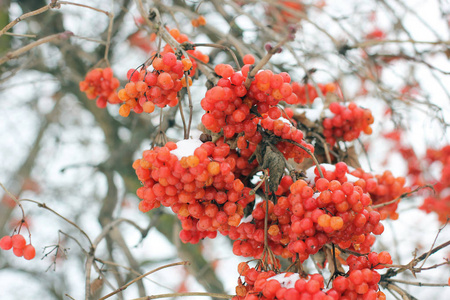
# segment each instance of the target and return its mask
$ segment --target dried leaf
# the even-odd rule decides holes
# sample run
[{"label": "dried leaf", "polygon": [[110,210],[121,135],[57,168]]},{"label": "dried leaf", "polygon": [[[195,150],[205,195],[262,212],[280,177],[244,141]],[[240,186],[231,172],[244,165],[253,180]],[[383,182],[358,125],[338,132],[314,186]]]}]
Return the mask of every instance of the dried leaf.
[{"label": "dried leaf", "polygon": [[91,295],[95,294],[98,290],[102,288],[104,280],[102,278],[98,278],[93,281],[92,281],[90,285]]},{"label": "dried leaf", "polygon": [[343,160],[346,164],[354,168],[360,168],[361,166],[359,162],[358,156],[357,154],[354,146],[351,146],[347,148],[346,154]]},{"label": "dried leaf", "polygon": [[269,191],[274,192],[278,189],[279,184],[286,168],[284,156],[280,152],[276,152],[272,150],[268,145],[266,149],[263,160],[262,169],[269,168]]}]

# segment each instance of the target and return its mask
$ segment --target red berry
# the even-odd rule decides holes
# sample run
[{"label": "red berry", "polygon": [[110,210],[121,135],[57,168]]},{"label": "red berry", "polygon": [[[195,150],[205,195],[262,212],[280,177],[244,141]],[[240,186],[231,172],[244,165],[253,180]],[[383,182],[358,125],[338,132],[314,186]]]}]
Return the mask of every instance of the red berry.
[{"label": "red berry", "polygon": [[29,244],[25,246],[23,250],[23,256],[26,260],[30,260],[34,258],[36,253],[35,252],[35,247],[30,244]]},{"label": "red berry", "polygon": [[10,236],[4,236],[0,241],[0,248],[3,250],[10,250],[12,247],[13,246],[12,239]]},{"label": "red berry", "polygon": [[22,235],[18,234],[12,236],[12,245],[13,247],[18,249],[22,249],[24,248],[26,244],[26,240],[25,239]]}]

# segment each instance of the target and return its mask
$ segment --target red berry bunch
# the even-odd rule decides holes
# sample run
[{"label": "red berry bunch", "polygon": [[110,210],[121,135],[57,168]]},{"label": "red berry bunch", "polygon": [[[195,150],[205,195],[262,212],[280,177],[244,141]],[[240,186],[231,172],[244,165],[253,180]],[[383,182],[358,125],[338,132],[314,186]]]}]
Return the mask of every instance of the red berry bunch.
[{"label": "red berry bunch", "polygon": [[393,150],[399,152],[402,156],[405,161],[406,161],[408,170],[407,169],[408,179],[412,182],[410,186],[419,186],[424,184],[424,179],[423,177],[421,163],[425,161],[418,158],[414,150],[410,145],[406,145],[401,142],[402,131],[396,130],[395,131],[389,132],[384,134],[384,137],[394,142]]},{"label": "red berry bunch", "polygon": [[35,256],[35,247],[30,244],[26,244],[26,241],[22,234],[16,234],[12,236],[5,236],[1,239],[0,240],[0,248],[3,250],[8,250],[13,249],[13,253],[18,257],[22,257],[23,256],[26,260],[30,260],[34,258]]},{"label": "red berry bunch", "polygon": [[[196,72],[197,67],[197,63],[195,59],[193,59],[196,58],[197,59],[202,62],[206,64],[209,62],[209,56],[205,54],[198,50],[187,50],[186,52],[190,55],[192,55],[194,58],[191,57],[185,58],[191,60],[192,66],[192,68],[190,72],[190,76],[194,76]],[[179,29],[174,28],[176,29],[171,29],[169,32],[174,39],[180,44],[185,43],[191,43],[187,35],[180,33]],[[166,44],[161,54],[169,53],[173,53],[174,51],[172,47],[170,45]],[[206,22],[202,25],[206,24]],[[184,58],[186,57],[181,57]]]},{"label": "red berry bunch", "polygon": [[79,85],[80,91],[85,92],[89,100],[90,99],[97,99],[96,103],[99,108],[105,108],[108,103],[112,104],[116,104],[121,103],[117,95],[116,90],[120,84],[119,80],[113,76],[113,72],[111,68],[107,68],[103,69],[97,68],[90,71],[86,74],[85,80],[80,82]]},{"label": "red berry bunch", "polygon": [[[371,233],[378,235],[384,231],[384,227],[380,222],[380,214],[369,207],[371,200],[369,194],[365,193],[362,187],[356,184],[364,184],[364,179],[356,183],[347,181],[348,170],[346,163],[338,163],[333,171],[323,168],[323,172],[331,179],[316,177],[311,187],[304,179],[293,182],[290,176],[284,176],[276,193],[279,196],[275,205],[271,200],[267,201],[269,214],[268,221],[268,244],[274,254],[287,258],[298,258],[303,261],[320,250],[325,243],[332,242],[345,249],[349,249],[363,253],[368,253],[376,238]],[[247,257],[260,257],[263,251],[264,239],[264,223],[266,208],[266,202],[256,204],[252,212],[251,218],[244,220],[238,227],[229,229],[228,235],[233,241],[233,254]]]},{"label": "red berry bunch", "polygon": [[[226,64],[220,64],[215,67],[215,73],[221,77],[216,86],[208,91],[201,103],[203,109],[208,112],[202,118],[202,122],[206,128],[214,132],[218,132],[223,128],[225,138],[231,138],[236,134],[244,131],[247,126],[246,135],[250,137],[252,132],[256,132],[256,127],[257,121],[251,121],[257,116],[249,111],[254,107],[257,109],[258,113],[267,115],[273,119],[281,118],[282,112],[277,106],[280,101],[295,102],[297,97],[292,92],[292,88],[290,84],[290,76],[286,73],[274,74],[268,70],[259,71],[252,82],[248,91],[244,84],[247,77],[250,65],[246,64],[240,72],[235,72],[231,66]],[[246,57],[247,62],[253,61],[251,57]],[[288,98],[296,98],[293,100],[288,100]]]},{"label": "red berry bunch", "polygon": [[332,280],[332,288],[325,291],[324,279],[322,275],[318,274],[309,275],[308,278],[302,278],[297,274],[288,272],[276,274],[274,271],[263,271],[251,268],[245,263],[241,263],[238,268],[240,275],[244,277],[245,284],[239,279],[236,289],[236,296],[232,298],[233,300],[282,299],[286,300],[309,299],[331,300],[338,299],[385,300],[386,298],[383,292],[377,292],[378,288],[378,283],[381,277],[379,273],[369,268],[352,269],[344,276],[338,276]]},{"label": "red berry bunch", "polygon": [[[356,169],[349,174],[359,178],[364,179],[365,183],[361,183],[361,187],[363,188],[364,192],[368,192],[370,195],[372,200],[372,204],[375,205],[386,203],[395,199],[401,195],[410,191],[411,188],[405,187],[405,177],[394,177],[390,171],[386,171],[381,175],[374,175],[365,172],[361,169]],[[389,218],[394,220],[398,219],[398,213],[396,212],[399,201],[393,203],[376,209],[381,215],[382,220]]]},{"label": "red berry bunch", "polygon": [[374,121],[373,117],[370,110],[359,107],[354,103],[350,103],[347,107],[337,102],[330,103],[329,110],[335,115],[331,118],[325,118],[322,124],[324,129],[323,134],[326,140],[330,145],[334,145],[337,140],[352,141],[358,138],[361,132],[369,135],[373,132],[370,126]]},{"label": "red berry bunch", "polygon": [[171,53],[167,53],[159,57],[155,57],[152,63],[153,71],[149,71],[144,68],[139,70],[130,69],[127,74],[130,82],[126,84],[124,89],[119,90],[118,96],[121,101],[125,102],[120,108],[119,112],[122,117],[127,117],[132,109],[137,113],[145,112],[150,113],[154,111],[155,105],[162,108],[167,105],[171,107],[178,105],[178,93],[182,87],[181,79],[183,78],[184,72],[190,69],[192,65],[189,59],[178,60],[175,54]]},{"label": "red berry bunch", "polygon": [[419,208],[428,213],[433,212],[437,213],[440,222],[445,224],[450,214],[450,193],[448,192],[450,187],[450,146],[448,145],[438,149],[427,149],[426,158],[425,162],[430,166],[436,163],[441,164],[440,177],[434,180],[434,188],[436,192],[425,199],[423,205]]},{"label": "red berry bunch", "polygon": [[[237,176],[250,173],[249,164],[238,163],[239,157],[235,151],[231,151],[229,145],[220,140],[215,144],[211,142],[202,143],[199,141],[187,140],[179,142],[180,146],[172,142],[167,143],[164,147],[158,147],[143,152],[143,158],[135,161],[133,166],[140,181],[145,185],[137,190],[137,196],[142,199],[138,207],[141,211],[146,212],[161,205],[172,208],[181,220],[183,229],[180,234],[181,241],[194,243],[206,236],[215,237],[217,231],[226,231],[232,226],[238,226],[244,214],[243,209],[256,198],[249,194],[250,188],[246,187]],[[193,153],[183,154],[184,148],[191,148]]]},{"label": "red berry bunch", "polygon": [[[292,89],[293,93],[297,96],[297,101],[294,103],[286,102],[289,104],[300,104],[304,105],[313,103],[315,99],[319,96],[317,91],[314,85],[309,83],[307,84],[301,84],[293,81],[292,85]],[[333,93],[337,92],[337,88],[336,84],[332,83],[324,84],[318,83],[317,85],[323,95],[325,95],[329,93]],[[288,99],[292,101],[292,98]]]}]

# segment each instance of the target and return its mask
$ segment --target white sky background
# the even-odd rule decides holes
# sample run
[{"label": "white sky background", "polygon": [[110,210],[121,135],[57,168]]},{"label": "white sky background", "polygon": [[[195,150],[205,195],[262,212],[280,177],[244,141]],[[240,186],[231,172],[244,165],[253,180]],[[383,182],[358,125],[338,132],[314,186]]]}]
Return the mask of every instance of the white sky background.
[{"label": "white sky background", "polygon": [[[84,111],[73,97],[66,95],[62,101],[61,126],[53,125],[46,134],[33,176],[41,185],[43,193],[39,195],[29,194],[24,196],[43,202],[70,219],[80,218],[78,222],[94,238],[101,230],[97,222],[98,206],[91,196],[101,199],[104,195],[106,185],[104,177],[88,166],[60,172],[66,166],[76,164],[98,164],[108,156],[101,130],[95,126],[93,117]],[[39,114],[50,111],[53,104],[51,97],[58,88],[52,78],[42,78],[41,74],[28,72],[20,77],[16,77],[0,87],[0,96],[2,107],[0,114],[0,155],[4,158],[0,163],[0,181],[7,186],[14,186],[12,176],[24,159],[37,131]],[[42,248],[56,243],[59,229],[72,232],[70,226],[49,213],[38,209],[35,205],[25,204],[25,208],[32,217],[32,239],[37,251],[38,259],[28,262],[16,257],[9,251],[0,253],[0,264],[4,261],[22,268],[36,272],[36,276],[0,270],[0,299],[25,299],[30,298],[51,299],[49,295],[45,295],[39,284],[43,279],[48,282],[65,279],[71,288],[66,292],[76,299],[82,299],[84,294],[83,267],[70,257],[78,252],[77,245],[69,242],[69,259],[58,264],[55,272],[44,272],[51,263],[49,258],[39,260]],[[420,254],[430,248],[439,226],[434,214],[427,215],[413,208],[421,204],[418,198],[401,202],[399,220],[385,222],[385,231],[377,244],[378,249],[396,249],[391,252],[396,263],[406,264],[417,246]],[[441,146],[448,143],[448,133],[435,121],[421,111],[403,106],[399,108],[407,120],[408,140],[420,156],[427,146]],[[124,225],[123,230],[135,256],[143,260],[161,261],[156,264],[148,264],[147,271],[165,263],[177,260],[175,248],[155,230],[139,245],[139,233]],[[225,238],[219,237],[215,240],[205,240],[205,255],[211,260],[218,260],[217,274],[223,280],[226,290],[232,295],[237,281],[237,264],[244,259],[234,256]],[[66,13],[66,28],[76,34],[95,38],[106,26],[107,18],[92,11],[71,6],[63,6],[60,11]],[[129,47],[125,39],[136,28],[129,14],[118,37],[116,54],[112,59],[113,68],[121,79],[129,68],[136,67],[146,59],[145,54]],[[353,13],[354,3],[358,3],[358,12],[368,13],[374,9],[383,10],[369,1],[337,1],[327,1],[326,12],[335,16],[344,15],[351,16],[346,27],[357,36],[362,28],[366,32],[374,27],[366,18]],[[407,0],[406,3],[444,39],[448,40],[446,24],[441,19],[437,1],[423,1]],[[389,168],[396,176],[403,175],[406,169],[396,155],[388,161],[388,167],[381,164],[391,150],[388,142],[376,142],[369,153],[371,164],[376,175]],[[422,88],[432,101],[442,107],[448,120],[449,100],[425,68],[419,67],[416,71]],[[172,291],[154,284],[150,280],[176,290],[184,273],[172,269],[152,274],[145,283],[151,293],[166,293]],[[392,123],[380,121],[385,109],[378,99],[367,99],[359,104],[371,109],[375,116],[374,134],[364,141],[376,140],[377,134],[392,128]],[[406,26],[417,40],[434,41],[435,37],[411,13],[400,13]],[[137,199],[132,195],[126,195],[131,204],[120,211],[120,216],[130,218],[143,226],[147,225],[147,219],[137,208]],[[300,44],[308,48],[310,43],[323,45],[324,50],[331,48],[328,44],[320,42],[325,39],[313,26],[303,23],[305,41]],[[417,281],[446,283],[450,273],[448,267],[418,275]],[[427,288],[407,287],[408,291],[420,299],[426,298],[435,299],[449,290],[444,288]],[[329,19],[311,11],[311,17],[337,38],[343,34]],[[448,59],[441,54],[428,61],[446,71],[450,70]],[[228,25],[214,14],[206,15],[208,22],[225,31]],[[193,90],[197,106],[205,90],[203,81],[195,82]],[[107,10],[111,10],[111,1],[77,1]],[[430,258],[428,264],[442,262],[442,258],[449,255],[449,250],[444,250]],[[386,30],[391,22],[386,15],[378,13],[379,28]],[[399,78],[392,72],[386,71],[383,80],[399,86]],[[192,277],[188,282],[190,291],[202,291],[201,287]],[[450,239],[450,230],[445,227],[436,244]],[[315,79],[319,82],[330,80],[330,74],[318,71]],[[306,67],[330,68],[322,62],[308,61]],[[357,89],[357,83],[350,81],[344,85],[348,94]],[[137,296],[136,290],[131,287],[125,291],[126,300]],[[236,20],[243,28],[250,25],[243,15]],[[51,47],[43,46],[48,52],[48,61],[56,61]],[[21,13],[17,5],[11,4],[11,14],[18,17]],[[25,33],[29,29],[20,22],[13,30]],[[87,42],[74,40],[85,46],[87,52],[97,45]],[[191,30],[188,20],[180,20],[186,33]],[[403,75],[409,70],[403,65],[399,65],[395,70]],[[437,73],[445,86],[450,86],[450,80]],[[107,108],[112,115],[117,116],[118,106]],[[210,7],[207,3],[203,3],[200,12],[208,12]],[[299,81],[304,73],[300,69],[293,79]],[[177,138],[177,130],[169,130],[168,136]],[[396,38],[388,33],[388,39],[406,39],[405,35]],[[279,55],[273,61],[280,61],[287,55]],[[362,157],[361,162],[368,171],[366,159]],[[245,35],[251,41],[253,37],[251,32]],[[143,149],[148,147],[148,141],[143,141]],[[330,60],[335,62],[336,56],[330,55]],[[400,11],[394,1],[388,1]],[[101,246],[97,253],[105,253]],[[333,75],[337,70],[326,70]],[[138,15],[134,8],[132,15]],[[388,299],[394,299],[387,292]],[[124,143],[127,135],[124,131]],[[24,281],[28,286],[24,290]]]}]

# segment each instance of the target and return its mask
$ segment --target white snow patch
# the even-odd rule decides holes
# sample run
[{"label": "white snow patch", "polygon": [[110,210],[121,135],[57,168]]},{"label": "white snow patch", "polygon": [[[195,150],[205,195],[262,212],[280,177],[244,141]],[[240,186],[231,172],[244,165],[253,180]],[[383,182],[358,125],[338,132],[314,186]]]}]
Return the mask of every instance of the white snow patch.
[{"label": "white snow patch", "polygon": [[193,155],[195,150],[200,147],[203,143],[198,139],[188,139],[186,140],[182,140],[176,143],[177,147],[177,149],[172,150],[171,153],[177,156],[177,157],[180,161],[182,157],[186,157],[191,156]]},{"label": "white snow patch", "polygon": [[240,224],[245,223],[250,223],[253,219],[252,215],[250,215],[242,219],[241,220]]},{"label": "white snow patch", "polygon": [[311,108],[301,108],[296,110],[297,113],[305,113],[305,117],[310,120],[310,121],[315,122],[319,120],[324,107],[322,100],[318,97],[313,103]]},{"label": "white snow patch", "polygon": [[346,174],[347,180],[349,182],[355,182],[359,180],[360,178],[357,177],[350,174]]},{"label": "white snow patch", "polygon": [[294,273],[287,277],[286,278],[287,273],[281,273],[274,276],[268,278],[267,281],[271,280],[275,280],[279,282],[280,283],[282,288],[290,289],[291,288],[295,288],[295,285],[296,281],[300,279],[300,278],[299,274]]},{"label": "white snow patch", "polygon": [[[315,180],[316,175],[314,172],[316,166],[313,166],[306,170],[306,176],[305,181],[311,184],[313,184],[315,183],[314,178]],[[320,164],[320,166],[324,167],[326,171],[334,171],[335,169],[335,165],[329,164]]]}]

